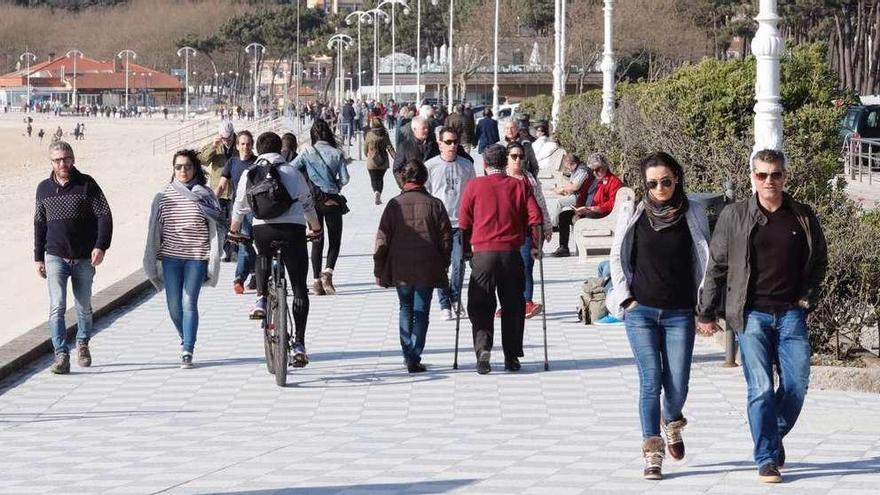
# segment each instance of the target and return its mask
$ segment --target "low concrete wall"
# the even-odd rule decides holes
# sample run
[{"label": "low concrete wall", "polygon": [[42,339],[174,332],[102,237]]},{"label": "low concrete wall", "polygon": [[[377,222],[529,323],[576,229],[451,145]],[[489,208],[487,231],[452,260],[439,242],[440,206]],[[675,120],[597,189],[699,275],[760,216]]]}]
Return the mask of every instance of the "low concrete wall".
[{"label": "low concrete wall", "polygon": [[[42,357],[53,350],[47,321],[46,321],[0,347],[0,381],[21,369],[26,365]],[[133,273],[103,290],[93,295],[92,300],[93,317],[96,322],[114,310],[152,286],[141,268]],[[76,316],[75,309],[71,308],[65,313],[65,321],[70,323],[67,329],[68,339],[74,339],[76,332]],[[46,308],[40,308],[41,312]]]}]

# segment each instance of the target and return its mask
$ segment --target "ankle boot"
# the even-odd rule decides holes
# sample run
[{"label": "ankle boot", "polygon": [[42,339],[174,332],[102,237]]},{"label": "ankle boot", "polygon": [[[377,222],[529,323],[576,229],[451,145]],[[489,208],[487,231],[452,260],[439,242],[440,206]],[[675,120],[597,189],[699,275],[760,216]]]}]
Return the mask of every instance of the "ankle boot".
[{"label": "ankle boot", "polygon": [[647,438],[643,442],[642,450],[645,463],[645,468],[643,474],[645,480],[658,480],[662,479],[662,464],[664,457],[665,443],[661,436]]},{"label": "ankle boot", "polygon": [[672,421],[667,423],[663,423],[663,428],[666,438],[668,452],[673,459],[679,460],[683,459],[685,452],[685,447],[681,433],[684,428],[687,424],[687,419],[683,417],[676,421]]},{"label": "ankle boot", "polygon": [[325,271],[321,273],[320,279],[325,295],[335,295],[336,293],[332,278],[333,273]]}]

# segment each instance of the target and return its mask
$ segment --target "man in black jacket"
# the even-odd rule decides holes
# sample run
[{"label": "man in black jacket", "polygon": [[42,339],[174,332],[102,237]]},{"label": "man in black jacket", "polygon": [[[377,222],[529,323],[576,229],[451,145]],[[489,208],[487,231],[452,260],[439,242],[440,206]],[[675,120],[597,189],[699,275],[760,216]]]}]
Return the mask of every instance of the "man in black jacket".
[{"label": "man in black jacket", "polygon": [[[415,116],[411,122],[412,136],[400,143],[395,153],[392,171],[399,186],[403,189],[403,183],[400,178],[400,171],[410,160],[415,159],[419,160],[423,163],[440,154],[438,143],[434,136],[431,134],[427,120],[421,116]],[[473,159],[459,144],[457,150],[457,154],[465,158],[473,163]]]},{"label": "man in black jacket", "polygon": [[70,363],[64,316],[66,309],[67,281],[71,279],[76,302],[77,326],[78,362],[81,367],[91,366],[89,343],[93,327],[91,300],[92,284],[96,267],[101,264],[112,239],[112,218],[109,206],[101,189],[92,177],[81,173],[74,167],[75,161],[73,150],[67,142],[57,141],[50,146],[50,156],[53,172],[38,185],[36,193],[36,209],[34,219],[34,257],[37,274],[48,281],[50,300],[49,326],[56,358],[50,371],[57,374],[69,373]]},{"label": "man in black jacket", "polygon": [[[811,351],[805,313],[815,307],[817,295],[827,267],[826,242],[818,219],[810,207],[795,200],[783,190],[786,182],[785,156],[777,150],[761,150],[752,158],[752,178],[757,194],[722,210],[711,243],[707,271],[698,302],[698,330],[705,335],[719,331],[715,320],[720,314],[738,337],[743,369],[747,385],[749,423],[754,445],[754,459],[759,468],[759,480],[776,484],[783,480],[779,471],[786,461],[782,440],[794,426],[803,405],[809,381]],[[778,387],[774,389],[774,365],[779,376]],[[722,314],[721,307],[722,295],[726,300]]]}]

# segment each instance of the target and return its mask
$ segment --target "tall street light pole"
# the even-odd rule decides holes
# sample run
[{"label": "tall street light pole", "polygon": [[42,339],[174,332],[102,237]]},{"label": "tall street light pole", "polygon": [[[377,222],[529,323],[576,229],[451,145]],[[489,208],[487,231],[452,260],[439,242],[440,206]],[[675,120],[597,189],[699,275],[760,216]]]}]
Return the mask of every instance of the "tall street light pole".
[{"label": "tall street light pole", "polygon": [[601,65],[601,69],[603,73],[603,86],[602,95],[603,103],[600,118],[602,124],[608,126],[612,126],[614,121],[615,105],[616,63],[614,56],[613,45],[613,18],[614,0],[605,0],[604,13],[604,44],[603,59]]},{"label": "tall street light pole", "polygon": [[777,13],[777,0],[761,0],[759,13],[756,19],[759,25],[757,32],[751,43],[751,49],[757,61],[755,90],[757,103],[754,108],[754,143],[753,154],[764,149],[783,150],[782,109],[780,95],[780,59],[784,49],[784,41],[777,27],[780,18]]},{"label": "tall street light pole", "polygon": [[30,79],[31,75],[30,67],[31,63],[36,61],[36,55],[31,52],[27,51],[20,55],[19,60],[24,60],[26,64],[27,91],[27,106],[28,112],[30,112],[31,104],[31,91],[32,91]]},{"label": "tall street light pole", "polygon": [[136,59],[137,55],[134,51],[129,49],[126,49],[119,52],[117,56],[119,58],[125,58],[125,107],[127,112],[129,106],[129,69],[130,59]]},{"label": "tall street light pole", "polygon": [[453,98],[454,94],[453,75],[453,36],[454,14],[454,0],[450,0],[449,5],[449,33],[448,35],[449,41],[447,57],[447,61],[449,65],[448,98],[448,112],[451,116],[453,112]]},{"label": "tall street light pole", "polygon": [[72,103],[75,110],[78,106],[77,89],[77,58],[82,58],[84,55],[80,50],[76,49],[70,49],[66,54],[66,58],[73,58],[73,96]]},{"label": "tall street light pole", "polygon": [[296,59],[294,64],[296,71],[295,85],[296,89],[295,103],[297,116],[301,110],[300,109],[300,79],[302,70],[300,58],[300,6],[301,0],[296,0],[297,23],[296,34]]},{"label": "tall street light pole", "polygon": [[247,54],[253,49],[254,55],[254,63],[253,76],[254,90],[253,95],[254,115],[255,119],[260,119],[260,113],[258,101],[259,95],[259,77],[257,69],[258,65],[258,59],[261,53],[264,54],[266,50],[265,46],[256,42],[252,42],[244,48]]},{"label": "tall street light pole", "polygon": [[379,75],[378,39],[379,18],[384,17],[387,23],[388,15],[383,11],[377,8],[374,8],[366,12],[372,16],[368,21],[368,23],[372,23],[374,27],[374,50],[373,73],[374,99],[377,103],[380,99],[379,82],[380,84]]},{"label": "tall street light pole", "polygon": [[343,48],[347,49],[353,42],[352,38],[347,35],[339,33],[331,37],[328,41],[328,48],[331,49],[336,48],[337,52],[337,70],[336,93],[336,107],[337,109],[341,108],[342,94],[344,88],[343,73],[342,52]]},{"label": "tall street light pole", "polygon": [[357,22],[357,35],[358,57],[358,88],[357,93],[359,100],[362,96],[361,92],[362,82],[362,66],[361,43],[361,23],[367,21],[370,15],[364,11],[357,10],[352,12],[345,17],[346,24],[351,25],[353,22]]},{"label": "tall street light pole", "polygon": [[403,8],[404,15],[408,15],[409,9],[405,0],[384,0],[375,7],[381,9],[387,5],[391,6],[392,43],[391,59],[392,65],[392,98],[396,103],[397,101],[396,89],[397,91],[396,80],[396,24],[395,5],[400,4]]},{"label": "tall street light pole", "polygon": [[499,111],[499,97],[498,74],[498,48],[499,26],[499,0],[495,0],[494,27],[494,51],[493,74],[493,90],[492,109],[493,115],[497,118]]},{"label": "tall street light pole", "polygon": [[190,55],[195,56],[198,52],[193,48],[188,46],[184,46],[177,51],[178,58],[179,57],[183,56],[185,60],[185,107],[184,120],[188,119],[189,113],[189,75],[189,59]]}]

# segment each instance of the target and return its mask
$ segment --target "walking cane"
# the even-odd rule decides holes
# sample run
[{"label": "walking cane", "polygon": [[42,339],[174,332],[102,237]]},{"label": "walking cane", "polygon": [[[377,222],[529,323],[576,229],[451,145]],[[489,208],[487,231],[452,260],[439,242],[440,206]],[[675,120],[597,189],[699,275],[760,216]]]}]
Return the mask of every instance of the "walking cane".
[{"label": "walking cane", "polygon": [[543,236],[543,229],[542,225],[537,225],[539,234],[538,245],[538,255],[539,269],[541,281],[540,289],[541,291],[541,303],[543,307],[542,316],[543,337],[544,351],[544,370],[549,372],[548,344],[547,337],[547,327],[546,316],[547,308],[545,298],[545,280],[543,262],[543,250],[542,246],[544,237]]},{"label": "walking cane", "polygon": [[465,272],[464,246],[462,244],[462,255],[460,263],[460,281],[458,298],[457,302],[455,335],[454,358],[453,369],[458,369],[458,360],[459,338],[462,303],[462,299],[463,283]]}]

